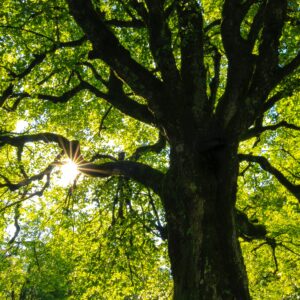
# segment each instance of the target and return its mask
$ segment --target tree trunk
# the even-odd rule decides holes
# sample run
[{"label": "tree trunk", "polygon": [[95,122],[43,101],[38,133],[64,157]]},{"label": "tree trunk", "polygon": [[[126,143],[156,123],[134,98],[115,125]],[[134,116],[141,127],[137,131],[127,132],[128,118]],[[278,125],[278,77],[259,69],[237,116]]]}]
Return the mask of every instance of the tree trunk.
[{"label": "tree trunk", "polygon": [[190,151],[181,146],[171,150],[171,164],[164,187],[164,199],[168,229],[168,241],[169,253],[174,281],[174,300],[191,300],[196,299],[211,300],[218,299],[222,300],[231,299],[245,300],[250,299],[246,273],[235,227],[235,201],[238,170],[237,151],[237,145],[231,145],[208,150],[204,152]]}]

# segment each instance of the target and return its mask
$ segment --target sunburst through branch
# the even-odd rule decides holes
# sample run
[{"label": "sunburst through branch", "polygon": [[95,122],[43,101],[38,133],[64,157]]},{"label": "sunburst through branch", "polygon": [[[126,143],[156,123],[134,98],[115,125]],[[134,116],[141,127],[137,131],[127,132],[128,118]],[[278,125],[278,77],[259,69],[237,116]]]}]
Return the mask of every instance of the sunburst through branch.
[{"label": "sunburst through branch", "polygon": [[62,164],[61,169],[61,171],[62,175],[60,181],[61,185],[66,186],[74,182],[74,181],[79,173],[78,166],[75,161],[71,160],[72,159],[68,159]]}]

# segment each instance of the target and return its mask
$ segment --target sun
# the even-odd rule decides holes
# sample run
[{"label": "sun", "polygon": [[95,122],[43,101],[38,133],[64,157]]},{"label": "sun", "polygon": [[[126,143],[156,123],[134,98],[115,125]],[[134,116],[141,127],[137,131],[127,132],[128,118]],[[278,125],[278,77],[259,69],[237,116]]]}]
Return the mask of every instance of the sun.
[{"label": "sun", "polygon": [[74,182],[74,181],[76,177],[79,173],[77,165],[73,160],[69,159],[62,164],[61,169],[61,174],[60,184],[64,186],[66,186]]}]

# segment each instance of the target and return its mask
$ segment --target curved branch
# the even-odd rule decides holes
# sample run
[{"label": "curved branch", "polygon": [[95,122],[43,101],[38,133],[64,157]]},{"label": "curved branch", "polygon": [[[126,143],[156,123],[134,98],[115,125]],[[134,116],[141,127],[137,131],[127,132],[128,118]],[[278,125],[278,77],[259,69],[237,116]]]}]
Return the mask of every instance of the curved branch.
[{"label": "curved branch", "polygon": [[269,131],[273,131],[279,128],[286,128],[294,130],[300,130],[300,126],[299,126],[292,124],[289,123],[285,121],[282,121],[278,123],[277,124],[259,127],[255,127],[251,129],[249,129],[242,139],[242,140],[246,140],[250,138],[258,136],[264,132]]},{"label": "curved branch", "polygon": [[15,206],[14,215],[14,220],[15,232],[13,236],[8,242],[8,244],[13,244],[14,242],[18,236],[20,232],[21,228],[19,223],[20,213],[19,209],[20,207],[20,203]]},{"label": "curved branch", "polygon": [[171,32],[166,18],[164,13],[163,6],[163,2],[159,0],[146,0],[147,5],[149,10],[148,19],[147,17],[149,34],[150,48],[153,56],[161,72],[163,80],[170,86],[175,87],[179,79],[179,73],[176,64],[172,49]]},{"label": "curved branch", "polygon": [[[66,42],[59,42],[55,43],[51,49],[40,54],[33,54],[34,58],[23,71],[18,74],[11,72],[11,75],[14,80],[19,78],[19,80],[24,78],[37,66],[43,62],[47,55],[47,54],[55,52],[55,50],[62,48],[69,47],[73,47],[81,45],[85,40],[86,42],[86,38],[84,35],[83,37],[77,40]],[[0,96],[0,108],[8,98],[17,96],[22,98],[27,97],[27,94],[25,93],[15,95],[13,92],[14,88],[14,84],[11,83],[2,93],[2,96]]]},{"label": "curved branch", "polygon": [[163,173],[149,166],[144,164],[131,161],[125,161],[121,160],[99,164],[96,164],[90,161],[86,161],[83,157],[80,150],[80,145],[78,141],[67,141],[66,145],[59,144],[60,146],[65,152],[68,157],[76,162],[78,170],[82,173],[89,176],[94,177],[98,177],[103,178],[113,176],[118,176],[120,175],[128,177],[150,188],[159,195],[161,194],[161,185],[163,181],[164,177]]},{"label": "curved branch", "polygon": [[110,105],[103,115],[100,122],[98,132],[99,137],[101,134],[102,129],[103,129],[107,128],[104,126],[104,122],[106,118],[107,118],[113,107],[114,106]]},{"label": "curved branch", "polygon": [[[0,136],[0,147],[7,144],[11,145],[15,147],[20,147],[29,142],[33,142],[42,141],[46,143],[55,142],[61,148],[68,157],[76,162],[78,166],[78,170],[84,174],[94,177],[105,177],[122,175],[131,178],[144,185],[152,189],[155,193],[160,194],[161,192],[161,185],[163,181],[164,175],[163,173],[147,165],[131,161],[121,161],[109,162],[101,164],[95,164],[89,161],[85,161],[80,151],[80,145],[78,141],[71,141],[60,135],[52,133],[40,133],[40,134],[17,136]],[[16,190],[21,187],[27,185],[33,181],[41,179],[52,171],[56,163],[54,162],[47,167],[44,171],[20,182],[16,184],[11,183],[6,177],[2,176],[6,183],[1,185],[0,186],[7,186],[11,190]],[[56,160],[60,157],[59,155]]]},{"label": "curved branch", "polygon": [[27,200],[32,198],[33,197],[38,196],[42,196],[45,190],[49,187],[50,183],[50,174],[47,174],[46,177],[46,181],[41,190],[38,190],[30,194],[26,191],[23,193],[21,199],[16,201],[9,204],[8,204],[0,209],[0,213],[1,213],[7,209],[14,206],[19,204]]},{"label": "curved branch", "polygon": [[85,87],[84,83],[81,82],[81,83],[74,87],[72,89],[65,92],[62,95],[58,96],[51,95],[39,94],[36,95],[38,99],[52,101],[50,102],[57,103],[63,103],[67,102],[78,93],[84,89]]},{"label": "curved branch", "polygon": [[110,93],[105,93],[89,83],[81,79],[80,83],[71,89],[58,96],[43,94],[31,95],[27,93],[21,93],[12,95],[21,99],[27,97],[37,97],[38,99],[50,101],[54,103],[65,103],[81,91],[88,90],[96,96],[105,100],[111,104],[123,113],[135,119],[153,126],[156,123],[154,117],[146,105],[141,104],[133,100],[124,94]]},{"label": "curved branch", "polygon": [[251,241],[255,239],[265,239],[267,233],[266,228],[264,225],[260,224],[256,224],[250,220],[249,219],[247,215],[243,212],[237,209],[234,211],[236,212],[235,217],[236,224],[238,235],[247,241]]},{"label": "curved branch", "polygon": [[67,0],[70,12],[78,24],[86,34],[93,45],[93,49],[90,53],[90,58],[100,58],[115,71],[116,71],[121,78],[126,81],[131,88],[137,93],[149,101],[155,101],[156,95],[160,100],[160,95],[163,87],[162,82],[155,77],[145,68],[134,60],[131,56],[128,50],[123,47],[117,38],[107,26],[103,17],[95,11],[91,0]]},{"label": "curved branch", "polygon": [[262,169],[273,175],[282,185],[300,201],[300,185],[296,185],[291,182],[277,169],[271,165],[267,159],[267,158],[261,156],[257,156],[245,154],[239,154],[238,156],[241,161],[246,161],[251,162],[258,163]]},{"label": "curved branch", "polygon": [[14,147],[19,147],[24,146],[24,144],[32,142],[37,142],[41,141],[46,143],[50,143],[53,142],[59,144],[62,148],[64,144],[65,145],[66,145],[71,142],[67,139],[61,135],[47,132],[45,133],[41,133],[29,135],[14,136],[6,135],[0,136],[0,147],[1,147],[8,144]]},{"label": "curved branch", "polygon": [[125,93],[119,94],[111,93],[111,92],[107,94],[102,92],[98,89],[92,85],[87,82],[82,81],[82,85],[91,92],[95,95],[105,100],[111,104],[116,108],[125,114],[147,124],[151,125],[155,125],[156,123],[155,119],[153,115],[149,110],[147,106],[139,103],[133,100],[129,97],[124,94]]},{"label": "curved branch", "polygon": [[[264,103],[263,108],[263,112],[265,112],[272,108],[277,102],[288,96],[286,92],[287,91],[281,90],[271,97]],[[288,92],[292,92],[290,89]]]},{"label": "curved branch", "polygon": [[12,84],[10,84],[3,92],[1,96],[0,97],[0,106],[1,108],[6,100],[7,99],[10,97],[13,92],[14,85]]},{"label": "curved branch", "polygon": [[204,28],[204,32],[207,33],[213,28],[217,26],[220,26],[221,24],[221,19],[218,19],[212,22],[206,26]]},{"label": "curved branch", "polygon": [[256,14],[253,19],[249,33],[247,39],[250,49],[254,49],[253,48],[258,37],[263,24],[263,20],[266,7],[265,8],[266,4],[264,0],[260,5]]},{"label": "curved branch", "polygon": [[256,80],[253,81],[264,89],[271,90],[274,84],[274,78],[276,81],[274,74],[278,70],[279,54],[279,46],[287,10],[287,0],[273,0],[271,1],[267,1],[263,14],[262,28],[261,41],[259,47],[259,55],[257,59],[257,63],[256,70],[254,75]]},{"label": "curved branch", "polygon": [[27,186],[31,183],[35,181],[41,180],[46,176],[47,176],[47,180],[44,187],[43,186],[42,193],[40,190],[39,195],[40,193],[41,195],[45,188],[49,186],[50,177],[49,177],[61,156],[61,154],[59,154],[52,163],[39,173],[30,177],[28,177],[21,181],[17,183],[12,183],[8,178],[3,175],[0,174],[0,178],[4,179],[5,183],[0,183],[0,188],[5,187],[6,187],[11,191],[15,191],[21,188],[22,187]]},{"label": "curved branch", "polygon": [[78,65],[82,65],[86,66],[90,68],[95,78],[96,79],[100,82],[105,86],[109,85],[108,84],[107,80],[104,79],[98,72],[95,66],[90,62],[81,62],[83,63],[79,63]]},{"label": "curved branch", "polygon": [[[14,79],[21,79],[23,78],[31,72],[37,65],[41,64],[46,57],[46,53],[42,53],[44,54],[34,55],[34,59],[30,62],[27,68],[22,72],[18,74],[12,73],[13,80]],[[12,96],[13,96],[13,92],[14,86],[12,83],[3,91],[1,98],[0,96],[0,107],[2,107],[2,106],[7,99]]]},{"label": "curved branch", "polygon": [[157,142],[155,144],[151,145],[142,146],[136,149],[136,150],[130,158],[130,159],[135,161],[138,160],[143,153],[152,152],[158,153],[162,151],[165,147],[166,145],[166,141],[163,135],[161,134],[159,134],[159,138]]}]

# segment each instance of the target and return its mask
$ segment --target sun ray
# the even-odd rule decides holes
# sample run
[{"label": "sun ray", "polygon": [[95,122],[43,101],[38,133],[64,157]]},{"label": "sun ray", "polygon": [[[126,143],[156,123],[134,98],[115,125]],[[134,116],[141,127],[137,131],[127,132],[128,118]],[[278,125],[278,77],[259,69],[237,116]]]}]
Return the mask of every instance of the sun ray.
[{"label": "sun ray", "polygon": [[69,159],[62,164],[61,169],[61,177],[60,181],[61,185],[66,186],[74,182],[74,181],[79,173],[78,167],[76,163],[73,160]]}]

